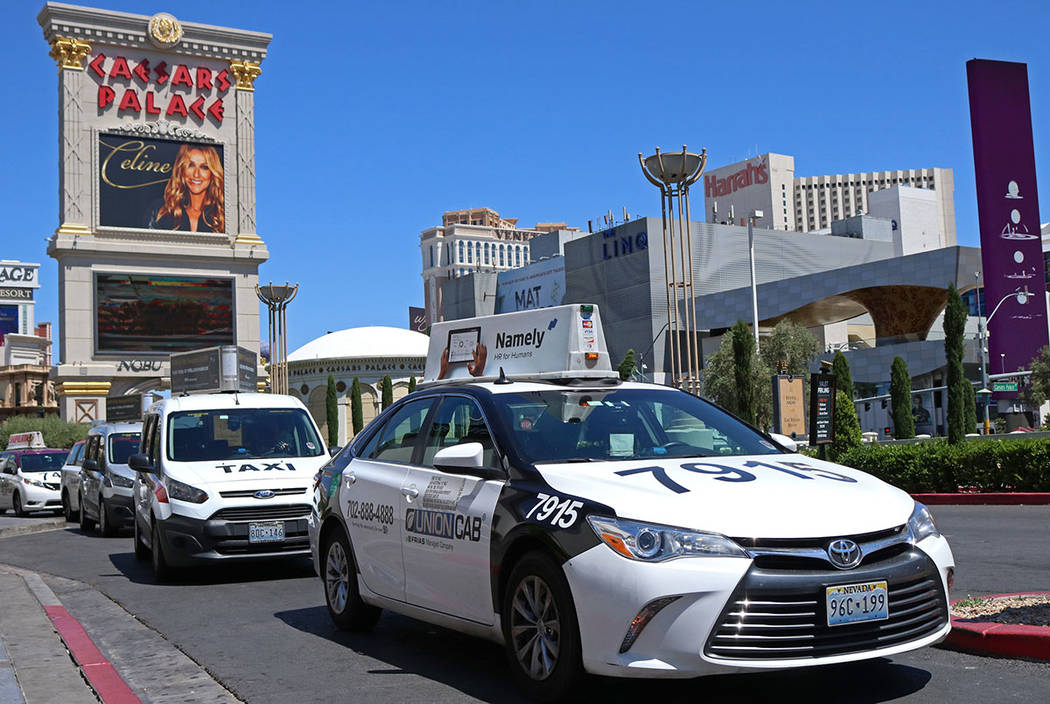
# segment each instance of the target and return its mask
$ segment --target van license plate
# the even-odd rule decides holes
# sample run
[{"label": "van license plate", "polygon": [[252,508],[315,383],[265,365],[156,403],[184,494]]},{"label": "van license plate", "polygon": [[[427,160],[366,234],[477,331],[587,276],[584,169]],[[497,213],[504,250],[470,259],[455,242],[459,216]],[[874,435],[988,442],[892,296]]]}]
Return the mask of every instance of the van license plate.
[{"label": "van license plate", "polygon": [[833,626],[888,619],[888,593],[886,581],[826,587],[826,609],[828,626]]},{"label": "van license plate", "polygon": [[281,520],[276,522],[255,522],[249,523],[249,543],[281,542],[285,540],[285,525]]}]

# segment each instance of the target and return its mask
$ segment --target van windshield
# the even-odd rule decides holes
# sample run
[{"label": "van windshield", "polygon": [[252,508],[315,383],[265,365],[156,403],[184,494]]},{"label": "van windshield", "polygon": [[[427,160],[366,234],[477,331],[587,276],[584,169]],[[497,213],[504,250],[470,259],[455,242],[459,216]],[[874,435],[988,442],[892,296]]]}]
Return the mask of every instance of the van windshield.
[{"label": "van windshield", "polygon": [[19,462],[21,472],[42,472],[61,469],[68,455],[68,451],[54,452],[29,453],[21,455]]},{"label": "van windshield", "polygon": [[530,462],[617,461],[642,459],[774,454],[782,451],[747,425],[709,403],[689,394],[672,389],[558,390],[498,395],[492,397],[514,435],[519,449]]},{"label": "van windshield", "polygon": [[126,465],[130,456],[137,453],[139,449],[140,439],[140,433],[135,432],[133,433],[117,433],[109,435],[108,448],[108,463],[113,464]]},{"label": "van windshield", "polygon": [[167,427],[167,456],[169,460],[186,462],[275,458],[312,457],[321,455],[325,450],[310,418],[302,409],[258,408],[174,412],[169,417]]}]

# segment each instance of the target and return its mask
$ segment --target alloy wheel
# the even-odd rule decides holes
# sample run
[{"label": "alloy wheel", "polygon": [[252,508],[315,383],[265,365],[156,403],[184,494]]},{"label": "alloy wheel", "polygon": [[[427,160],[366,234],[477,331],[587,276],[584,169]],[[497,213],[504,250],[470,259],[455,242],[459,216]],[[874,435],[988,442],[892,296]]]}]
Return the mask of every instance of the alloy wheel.
[{"label": "alloy wheel", "polygon": [[349,581],[350,577],[348,560],[341,544],[337,541],[333,541],[329,547],[325,567],[325,584],[329,603],[334,612],[341,613],[346,609],[349,591]]},{"label": "alloy wheel", "polygon": [[561,624],[553,593],[544,580],[534,575],[529,575],[520,582],[514,593],[511,628],[514,649],[520,666],[534,680],[543,680],[550,676],[558,661],[561,628]]}]

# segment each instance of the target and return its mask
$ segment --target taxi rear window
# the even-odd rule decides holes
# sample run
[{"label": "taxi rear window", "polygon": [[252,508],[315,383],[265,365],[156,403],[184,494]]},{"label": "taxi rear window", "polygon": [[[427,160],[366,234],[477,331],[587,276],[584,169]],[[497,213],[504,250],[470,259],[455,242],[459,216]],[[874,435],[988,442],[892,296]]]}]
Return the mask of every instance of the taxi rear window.
[{"label": "taxi rear window", "polygon": [[514,435],[519,452],[532,462],[611,461],[712,456],[778,454],[780,450],[750,427],[714,406],[695,397],[672,389],[617,389],[613,390],[557,390],[494,395],[493,400]]}]

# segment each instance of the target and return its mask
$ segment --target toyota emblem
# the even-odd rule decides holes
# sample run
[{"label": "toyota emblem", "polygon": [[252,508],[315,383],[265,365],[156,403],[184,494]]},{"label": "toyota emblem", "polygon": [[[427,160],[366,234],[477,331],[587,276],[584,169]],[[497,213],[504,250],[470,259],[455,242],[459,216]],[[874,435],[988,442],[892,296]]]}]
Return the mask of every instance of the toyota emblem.
[{"label": "toyota emblem", "polygon": [[862,552],[858,544],[849,539],[836,539],[829,544],[826,551],[830,561],[834,566],[840,569],[850,569],[856,567],[860,562],[863,556]]}]

